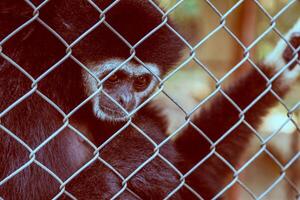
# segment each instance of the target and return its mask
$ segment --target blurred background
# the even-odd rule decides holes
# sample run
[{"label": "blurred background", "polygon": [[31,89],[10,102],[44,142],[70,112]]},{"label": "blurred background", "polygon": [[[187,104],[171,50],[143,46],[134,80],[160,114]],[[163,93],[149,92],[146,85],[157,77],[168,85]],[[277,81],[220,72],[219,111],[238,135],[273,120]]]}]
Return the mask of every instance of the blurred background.
[{"label": "blurred background", "polygon": [[[270,18],[282,12],[276,22],[276,28],[283,34],[293,25],[300,16],[300,1],[278,0],[265,0],[257,1],[260,5],[251,0],[245,0],[242,4],[236,0],[214,0],[210,1],[214,9],[206,1],[194,0],[185,0],[168,15],[175,20],[177,25],[176,29],[194,48],[200,41],[204,41],[195,51],[197,57],[200,61],[216,78],[220,79],[243,59],[244,49],[223,27],[206,40],[202,40],[220,25],[220,16],[231,10],[225,19],[227,28],[247,47],[251,46],[250,55],[251,60],[258,62],[273,49],[275,44],[280,38],[274,31],[267,31],[270,27]],[[251,192],[247,192],[241,185],[235,184],[226,194],[226,199],[253,199],[250,193],[259,198],[266,190],[270,192],[262,199],[278,200],[293,199],[300,194],[300,128],[300,115],[299,106],[288,119],[286,111],[300,102],[300,80],[284,101],[285,106],[280,104],[269,113],[258,133],[263,140],[269,139],[266,146],[266,150],[257,157],[238,177]],[[216,87],[215,81],[195,61],[190,61],[165,83],[165,93],[174,99],[174,103],[162,93],[158,98],[158,105],[163,107],[171,123],[170,132],[176,130],[184,121],[186,114],[192,111],[199,102],[213,92]],[[247,150],[241,165],[257,154],[262,147],[262,142],[253,132],[253,142]],[[248,70],[252,66],[245,64],[225,79],[224,85],[228,85],[232,81]],[[178,1],[174,0],[160,0],[161,5],[168,10],[174,6]],[[187,48],[185,59],[189,57],[190,52]],[[184,110],[179,109],[176,104],[180,105]],[[285,178],[281,179],[285,169]],[[256,39],[264,35],[261,39]]]}]

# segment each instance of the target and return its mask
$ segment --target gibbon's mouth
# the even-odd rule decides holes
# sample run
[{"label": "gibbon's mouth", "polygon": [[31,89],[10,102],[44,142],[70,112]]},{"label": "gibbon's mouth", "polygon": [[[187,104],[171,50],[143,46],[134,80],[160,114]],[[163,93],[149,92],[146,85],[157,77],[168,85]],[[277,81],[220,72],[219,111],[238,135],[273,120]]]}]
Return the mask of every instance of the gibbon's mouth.
[{"label": "gibbon's mouth", "polygon": [[100,105],[100,113],[97,114],[99,114],[101,118],[106,119],[112,121],[124,121],[128,119],[128,116],[127,118],[126,113],[121,110],[121,108],[117,108],[117,110],[109,107],[108,106]]}]

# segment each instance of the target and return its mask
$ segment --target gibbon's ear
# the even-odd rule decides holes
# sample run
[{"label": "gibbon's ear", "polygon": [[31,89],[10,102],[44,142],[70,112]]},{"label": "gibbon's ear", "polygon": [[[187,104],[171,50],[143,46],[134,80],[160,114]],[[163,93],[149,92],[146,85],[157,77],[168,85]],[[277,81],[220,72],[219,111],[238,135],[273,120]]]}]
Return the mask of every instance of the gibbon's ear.
[{"label": "gibbon's ear", "polygon": [[285,50],[283,56],[284,59],[286,63],[287,63],[294,59],[294,57],[298,57],[297,58],[291,65],[291,69],[293,69],[298,64],[299,66],[300,62],[300,26],[299,28],[299,32],[296,32],[292,34],[289,42],[291,46],[288,46]]}]

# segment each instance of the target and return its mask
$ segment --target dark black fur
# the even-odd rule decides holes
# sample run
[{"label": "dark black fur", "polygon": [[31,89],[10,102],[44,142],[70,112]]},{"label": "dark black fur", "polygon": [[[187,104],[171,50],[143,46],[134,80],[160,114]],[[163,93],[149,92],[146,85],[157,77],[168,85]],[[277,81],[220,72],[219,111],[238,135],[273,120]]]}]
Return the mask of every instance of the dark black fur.
[{"label": "dark black fur", "polygon": [[[36,79],[66,54],[64,45],[39,23],[35,21],[14,36],[3,45],[3,53],[11,58]],[[62,116],[35,92],[1,118],[1,124],[19,137],[33,149],[40,145],[43,141],[64,124]],[[99,13],[84,0],[52,0],[40,10],[40,17],[70,44],[99,20]],[[133,45],[146,34],[162,22],[162,15],[145,0],[123,0],[106,13],[106,20]],[[55,103],[67,114],[86,98],[81,74],[83,70],[71,59],[69,58],[38,83],[38,89]],[[131,126],[123,131],[100,152],[100,156],[125,177],[129,175],[139,166],[154,154],[154,146],[140,133]],[[5,199],[51,199],[60,191],[58,182],[34,163],[20,173],[0,186],[0,195]],[[162,199],[180,184],[179,176],[160,157],[156,157],[129,180],[127,187],[143,199]],[[107,167],[96,160],[92,165],[66,185],[66,190],[79,199],[111,199],[122,187],[122,180]],[[78,163],[76,158],[85,145],[74,146],[75,133],[67,127],[36,154],[37,159],[64,180],[85,163]],[[102,24],[72,48],[72,54],[84,64],[110,58],[126,58],[130,56],[130,49],[113,33]],[[184,173],[210,152],[210,145],[194,128],[188,126],[175,141],[168,141],[159,152]],[[142,61],[154,63],[161,67],[164,75],[178,60],[183,44],[168,28],[164,27],[140,45],[136,50],[137,55]],[[238,119],[239,112],[221,95],[217,95],[208,106],[192,121],[214,141],[221,137]],[[210,199],[222,189],[231,172],[217,157],[212,156],[186,179],[187,183],[205,199]],[[0,57],[0,113],[31,89],[32,82],[11,64]],[[85,132],[98,146],[125,124],[104,122],[97,119],[92,114],[91,105],[87,104],[71,117],[71,124]],[[0,181],[29,161],[29,152],[20,144],[0,128]],[[2,0],[0,4],[0,38],[2,39],[32,16],[32,9],[21,1]],[[225,92],[243,109],[266,88],[266,81],[253,69],[236,84]],[[152,105],[148,105],[135,115],[133,121],[158,144],[166,138],[167,121]],[[241,124],[223,141],[216,147],[216,151],[227,159],[232,165],[236,165],[252,134],[250,129]],[[277,100],[269,93],[246,113],[246,119],[254,128],[258,127],[267,110],[275,104]],[[174,194],[173,199],[194,199],[193,194],[184,187]],[[284,96],[287,88],[280,87],[280,79],[274,85],[279,95]],[[137,197],[125,190],[120,197],[124,199],[136,199]],[[96,1],[101,9],[105,9],[112,1]],[[270,77],[275,73],[262,65],[261,69]],[[86,155],[92,160],[93,148],[87,148]],[[73,154],[67,151],[68,148],[77,149]],[[36,6],[41,2],[35,1]]]}]

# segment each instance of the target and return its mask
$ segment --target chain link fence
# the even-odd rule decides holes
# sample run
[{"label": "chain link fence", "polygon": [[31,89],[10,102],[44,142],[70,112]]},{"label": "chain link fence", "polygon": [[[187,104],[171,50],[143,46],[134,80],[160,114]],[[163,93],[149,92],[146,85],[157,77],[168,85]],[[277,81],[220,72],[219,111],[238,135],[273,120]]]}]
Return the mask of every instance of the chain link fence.
[{"label": "chain link fence", "polygon": [[[111,199],[116,199],[121,196],[124,191],[134,194],[130,189],[128,185],[129,180],[137,174],[158,156],[166,164],[176,172],[180,178],[180,183],[174,190],[169,192],[165,199],[171,199],[174,194],[182,188],[186,188],[191,192],[199,199],[204,199],[184,180],[212,155],[216,156],[224,162],[233,172],[234,176],[231,180],[213,199],[218,199],[229,191],[235,185],[239,185],[244,192],[248,193],[250,198],[255,199],[265,199],[268,194],[277,187],[280,182],[284,180],[292,189],[295,199],[300,199],[300,189],[295,180],[289,178],[286,172],[294,163],[299,162],[300,156],[299,148],[294,145],[294,155],[286,164],[282,164],[278,159],[267,147],[269,141],[281,131],[282,127],[291,122],[296,128],[295,136],[299,137],[300,129],[299,122],[295,121],[293,116],[298,112],[300,103],[298,98],[298,103],[291,108],[286,105],[284,100],[277,96],[279,103],[284,106],[288,117],[286,121],[282,122],[281,128],[274,132],[267,138],[263,138],[258,131],[253,130],[253,137],[257,137],[260,142],[260,149],[248,160],[241,167],[237,168],[233,166],[224,158],[215,151],[215,146],[233,130],[237,126],[242,123],[247,124],[244,118],[244,111],[237,107],[236,103],[223,90],[223,83],[236,71],[242,67],[245,63],[249,63],[254,67],[256,66],[251,57],[250,51],[271,32],[275,33],[284,41],[284,33],[278,30],[277,26],[277,21],[284,13],[288,13],[288,9],[295,4],[299,4],[299,0],[291,0],[273,16],[269,13],[259,1],[253,0],[256,6],[269,20],[269,27],[256,38],[250,45],[246,46],[243,43],[232,31],[227,23],[227,18],[247,0],[238,0],[230,9],[223,13],[215,6],[214,1],[204,1],[218,17],[220,22],[218,26],[193,46],[178,32],[168,23],[168,18],[185,0],[179,0],[175,3],[167,10],[163,11],[156,2],[149,0],[149,3],[160,12],[162,16],[160,24],[150,32],[145,35],[137,44],[131,44],[106,21],[106,13],[121,1],[118,0],[114,1],[102,11],[93,0],[86,0],[99,14],[100,18],[96,23],[72,42],[73,43],[69,43],[45,22],[40,17],[40,10],[48,4],[50,0],[46,0],[37,6],[29,0],[24,0],[32,9],[32,17],[13,31],[5,36],[0,42],[0,55],[4,60],[12,65],[31,81],[31,89],[27,91],[24,95],[0,112],[0,120],[17,106],[21,104],[34,94],[40,97],[63,116],[63,125],[54,132],[39,145],[34,148],[27,144],[16,134],[3,125],[0,121],[0,128],[2,132],[8,135],[21,145],[30,155],[27,162],[21,166],[11,174],[5,176],[0,182],[0,187],[15,177],[22,173],[22,171],[32,165],[36,165],[41,169],[55,179],[60,185],[60,192],[52,199],[59,199],[63,194],[73,199],[77,198],[65,188],[72,180],[90,166],[96,160],[104,164],[109,170],[117,175],[122,183],[122,188]],[[189,56],[183,61],[163,79],[158,78],[160,82],[159,87],[151,96],[137,108],[129,113],[125,110],[128,115],[132,115],[159,95],[163,94],[167,97],[186,114],[185,122],[181,125],[160,143],[156,143],[153,139],[131,120],[99,146],[95,146],[84,134],[70,123],[70,117],[102,90],[100,88],[87,99],[71,111],[66,113],[54,102],[39,90],[39,83],[44,79],[53,71],[68,59],[71,59],[97,80],[100,85],[108,78],[100,80],[78,59],[72,53],[72,48],[91,33],[95,29],[101,25],[104,25],[117,37],[127,45],[131,53],[130,57],[108,75],[108,77],[115,72],[132,59],[136,61],[147,68],[147,65],[135,55],[135,49],[142,43],[154,34],[162,27],[166,27],[176,35],[186,46],[189,52]],[[200,107],[210,101],[217,93],[223,94],[240,112],[240,121],[235,124],[221,139],[211,144],[213,150],[204,159],[200,161],[190,170],[184,174],[177,169],[160,151],[164,144],[174,139],[178,132],[189,124],[193,125],[191,119],[192,114],[196,112]],[[33,22],[37,22],[50,32],[65,46],[65,55],[40,76],[35,78],[23,69],[23,67],[3,52],[3,46],[16,35],[27,27]],[[69,128],[85,141],[94,151],[93,157],[71,176],[64,180],[41,162],[37,158],[36,154],[63,131],[65,128]],[[108,162],[101,157],[99,152],[112,141],[120,135],[127,127],[133,127],[153,145],[153,154],[127,176],[123,175]],[[172,77],[187,65],[192,60],[211,77],[214,81],[215,90],[195,106],[190,112],[186,111],[183,107],[165,91],[164,85]],[[217,78],[210,70],[197,56],[196,50],[204,44],[208,40],[221,30],[225,31],[243,50],[243,59],[229,70],[222,78]],[[273,183],[260,194],[254,193],[240,178],[240,174],[262,154],[267,154],[277,165],[280,169],[280,174]],[[123,107],[108,94],[102,91],[107,97],[121,108]],[[259,101],[264,96],[262,95],[254,99],[253,104]],[[295,170],[296,175],[299,176],[300,168]]]}]

